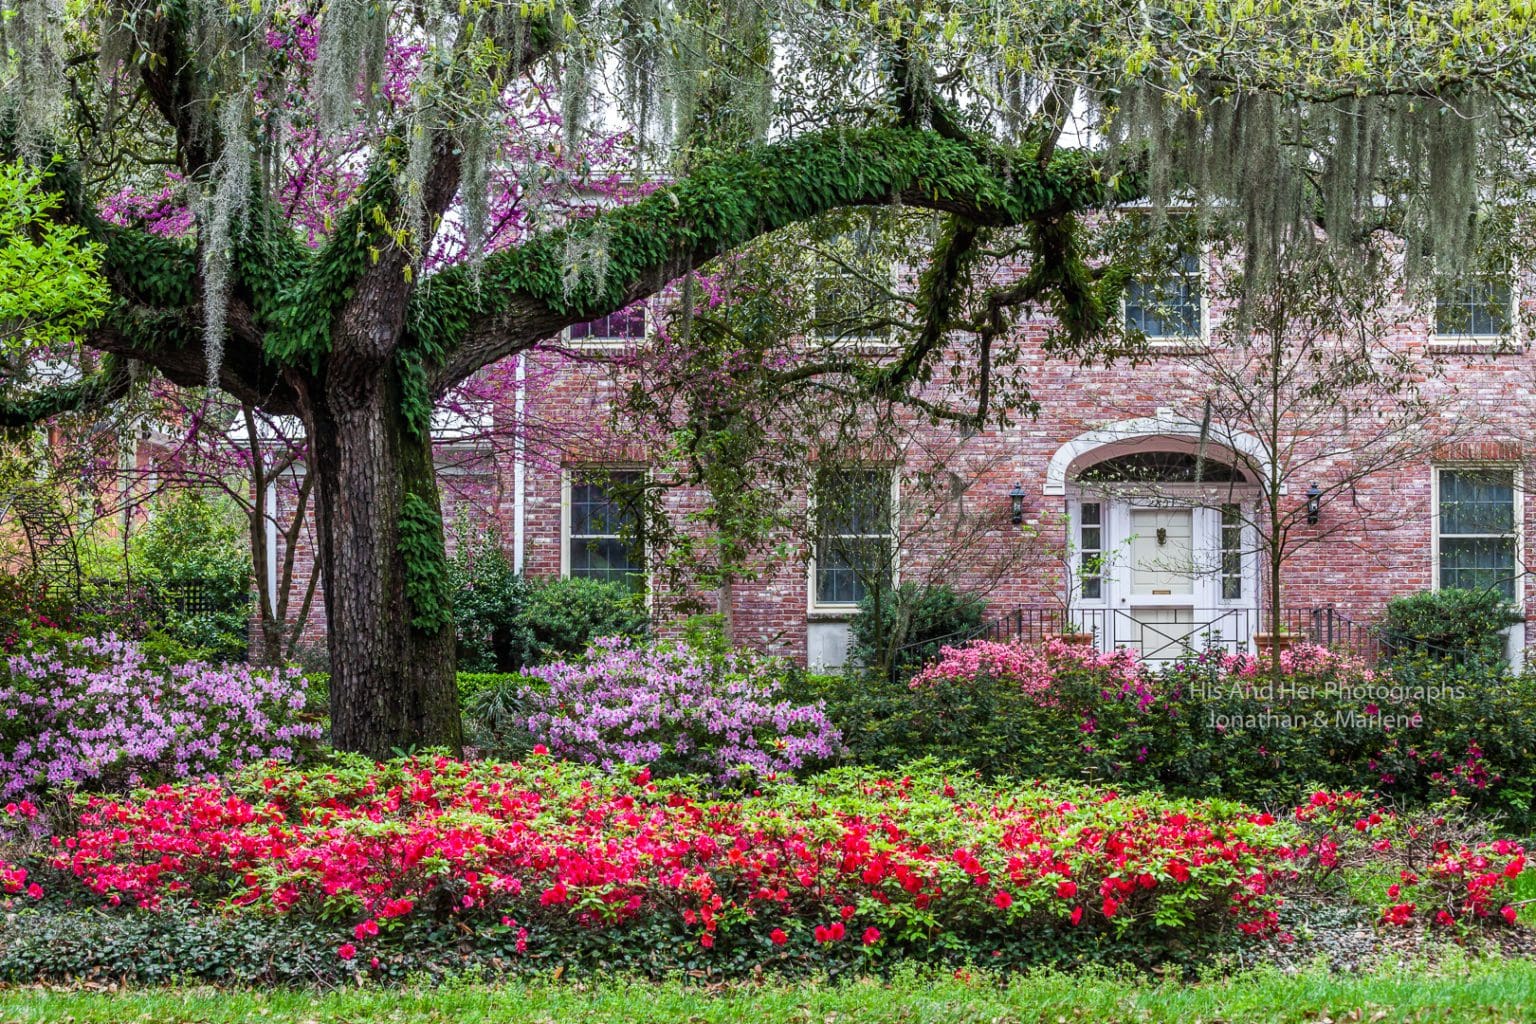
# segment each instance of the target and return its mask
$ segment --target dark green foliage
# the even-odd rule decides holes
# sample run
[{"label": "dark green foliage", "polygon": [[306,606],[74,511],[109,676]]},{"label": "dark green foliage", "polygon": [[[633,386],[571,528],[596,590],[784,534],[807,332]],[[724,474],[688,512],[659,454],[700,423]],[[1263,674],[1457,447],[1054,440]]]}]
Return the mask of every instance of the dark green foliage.
[{"label": "dark green foliage", "polygon": [[339,946],[354,939],[349,928],[328,920],[216,914],[175,905],[153,913],[124,908],[113,911],[67,909],[50,904],[18,914],[0,927],[0,980],[17,985],[51,981],[130,983],[146,987],[198,980],[223,985],[345,985],[365,970],[371,978],[393,983],[461,977],[468,971],[488,977],[549,978],[562,971],[587,975],[620,973],[648,979],[705,978],[861,978],[924,964],[947,973],[980,965],[994,971],[1013,971],[1050,966],[1071,970],[1092,964],[1143,967],[1159,963],[1180,973],[1243,945],[1230,931],[1151,943],[1143,933],[1119,939],[1103,930],[1055,926],[975,934],[947,934],[935,943],[916,930],[903,942],[890,937],[882,957],[872,960],[856,940],[817,945],[804,935],[784,948],[771,944],[764,928],[726,933],[711,950],[700,949],[696,927],[685,925],[681,914],[656,915],[625,929],[550,927],[548,921],[528,922],[528,953],[517,953],[514,928],[469,929],[451,917],[411,919],[348,961],[337,956]]},{"label": "dark green foliage", "polygon": [[415,493],[407,493],[403,499],[399,520],[399,551],[405,562],[405,590],[412,607],[411,626],[426,632],[432,632],[452,623],[452,593],[449,586],[448,569],[444,548],[441,516],[434,503],[430,503]]},{"label": "dark green foliage", "polygon": [[[1157,745],[1150,783],[1161,783],[1174,792],[1221,795],[1273,808],[1294,805],[1308,789],[1376,790],[1382,787],[1381,772],[1371,771],[1372,758],[1387,738],[1380,728],[1359,728],[1352,716],[1371,702],[1346,698],[1336,689],[1353,675],[1326,668],[1302,674],[1287,674],[1279,685],[1272,685],[1268,675],[1243,681],[1221,670],[1219,657],[1184,662],[1165,673],[1161,687],[1171,713]],[[1243,682],[1259,688],[1253,693],[1240,692]]]},{"label": "dark green foliage", "polygon": [[1421,654],[1367,677],[1356,663],[1326,663],[1289,674],[1272,690],[1266,675],[1241,677],[1223,669],[1220,655],[1188,660],[1152,679],[1140,695],[1127,695],[1088,668],[1057,669],[1051,704],[1035,701],[1017,682],[980,675],[974,683],[909,687],[907,680],[871,672],[793,677],[787,685],[792,700],[825,700],[828,717],[842,732],[850,762],[890,767],[920,755],[960,762],[990,776],[1088,778],[1195,798],[1224,797],[1270,808],[1291,807],[1315,789],[1371,791],[1390,799],[1421,805],[1456,793],[1518,834],[1536,827],[1536,672],[1513,676],[1505,667],[1472,660],[1456,662]]},{"label": "dark green foliage", "polygon": [[461,670],[478,673],[515,671],[529,661],[537,649],[533,635],[522,619],[532,588],[530,584],[514,572],[496,536],[491,533],[477,542],[467,542],[463,537],[449,569],[457,640],[457,664]]},{"label": "dark green foliage", "polygon": [[0,934],[0,977],[9,982],[27,982],[68,976],[152,985],[168,984],[188,978],[242,984],[307,983],[350,973],[348,965],[337,958],[337,929],[319,921],[279,920],[253,916],[229,917],[173,906],[159,913],[107,913],[49,908],[27,912],[5,926]]},{"label": "dark green foliage", "polygon": [[580,578],[563,578],[541,582],[532,588],[522,614],[522,621],[533,640],[535,656],[524,663],[582,654],[594,639],[610,636],[643,637],[649,628],[644,596],[635,593],[627,584]]},{"label": "dark green foliage", "polygon": [[595,638],[618,635],[645,636],[648,620],[643,597],[624,584],[577,578],[529,580],[515,574],[494,532],[477,538],[461,535],[457,553],[449,567],[460,668],[472,673],[511,673],[553,658],[581,654]]},{"label": "dark green foliage", "polygon": [[466,706],[483,692],[509,683],[526,681],[525,677],[516,673],[486,672],[458,672],[457,677],[457,686],[461,708]]},{"label": "dark green foliage", "polygon": [[189,491],[159,506],[133,547],[134,570],[150,589],[156,610],[150,636],[158,629],[165,639],[213,659],[242,659],[246,651],[252,567],[243,529],[227,504],[200,491]]},{"label": "dark green foliage", "polygon": [[[1141,183],[1130,174],[1111,184],[1082,153],[1062,151],[1043,168],[1027,154],[1008,153],[975,141],[961,141],[907,128],[877,128],[858,131],[830,130],[766,147],[753,147],[706,164],[690,176],[639,201],[486,258],[478,268],[461,263],[437,273],[430,288],[413,295],[412,328],[427,352],[449,352],[465,338],[471,324],[501,309],[508,295],[530,295],[578,321],[626,306],[636,283],[656,266],[676,266],[679,255],[725,252],[753,238],[839,206],[880,204],[902,195],[929,206],[948,203],[973,212],[979,223],[1003,225],[1099,205],[1115,198],[1135,198]],[[588,235],[597,230],[607,234],[607,273],[587,276],[570,288],[565,275],[568,235]]]},{"label": "dark green foliage", "polygon": [[1383,629],[1394,656],[1410,656],[1417,653],[1456,658],[1475,658],[1492,664],[1503,659],[1505,646],[1502,632],[1523,618],[1497,591],[1488,590],[1445,589],[1437,591],[1425,591],[1395,599],[1388,604]]},{"label": "dark green foliage", "polygon": [[[989,777],[1086,779],[1156,783],[1148,778],[1150,750],[1166,731],[1154,717],[1142,712],[1134,695],[1104,700],[1104,676],[1087,670],[1072,669],[1059,672],[1054,705],[1044,706],[1014,681],[982,675],[972,684],[911,687],[905,675],[894,679],[881,672],[866,672],[837,676],[808,675],[794,685],[796,700],[825,700],[828,717],[842,732],[850,763],[892,767],[918,756],[965,764]],[[1093,733],[1083,731],[1085,718],[1093,718]]]},{"label": "dark green foliage", "polygon": [[1153,748],[1149,781],[1177,794],[1229,797],[1272,808],[1293,805],[1310,789],[1358,790],[1419,804],[1458,794],[1482,811],[1502,816],[1505,827],[1522,832],[1536,824],[1531,805],[1536,783],[1536,675],[1512,675],[1499,666],[1418,655],[1372,677],[1377,690],[1352,696],[1350,687],[1373,684],[1358,674],[1325,670],[1285,677],[1285,686],[1267,692],[1268,679],[1253,681],[1261,689],[1252,696],[1239,696],[1208,667],[1191,665],[1165,677],[1163,688],[1173,714]]},{"label": "dark green foliage", "polygon": [[945,584],[926,586],[908,582],[881,596],[877,615],[874,595],[866,595],[852,624],[851,656],[858,664],[876,667],[887,666],[896,673],[913,669],[937,657],[941,645],[961,643],[975,635],[984,620],[985,604],[979,597],[961,593]]},{"label": "dark green foliage", "polygon": [[469,676],[461,674],[459,678],[460,692],[468,742],[488,755],[511,759],[521,758],[531,752],[535,742],[527,726],[529,717],[534,711],[529,699],[532,694],[548,685],[516,674],[488,674]]}]

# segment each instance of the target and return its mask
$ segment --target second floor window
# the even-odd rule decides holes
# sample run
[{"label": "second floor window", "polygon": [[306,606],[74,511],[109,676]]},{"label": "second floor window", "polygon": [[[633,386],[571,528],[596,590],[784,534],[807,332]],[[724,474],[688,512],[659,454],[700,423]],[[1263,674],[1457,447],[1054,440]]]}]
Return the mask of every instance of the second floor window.
[{"label": "second floor window", "polygon": [[1199,340],[1203,330],[1203,292],[1199,259],[1195,253],[1184,253],[1179,256],[1171,273],[1160,280],[1133,280],[1127,284],[1124,300],[1125,326],[1128,331],[1138,332],[1153,341],[1180,341]]},{"label": "second floor window", "polygon": [[644,578],[644,548],[637,509],[622,491],[640,483],[645,475],[642,471],[610,471],[574,477],[570,486],[570,504],[567,543],[568,576],[628,583],[638,587]]},{"label": "second floor window", "polygon": [[569,329],[569,340],[596,343],[630,341],[644,339],[646,332],[645,306],[636,304],[586,323],[572,325]]},{"label": "second floor window", "polygon": [[892,476],[888,470],[851,468],[823,471],[815,493],[817,526],[814,589],[816,605],[857,605],[873,587],[889,588],[892,582],[893,556]]},{"label": "second floor window", "polygon": [[880,251],[879,240],[871,226],[841,234],[829,242],[829,251],[819,256],[820,265],[812,282],[811,333],[824,340],[884,340],[890,337],[893,311],[891,295],[892,268],[887,256]]},{"label": "second floor window", "polygon": [[1505,337],[1510,333],[1511,315],[1511,290],[1507,280],[1499,277],[1483,277],[1460,282],[1441,291],[1436,297],[1434,330],[1437,335],[1452,337],[1493,338]]}]

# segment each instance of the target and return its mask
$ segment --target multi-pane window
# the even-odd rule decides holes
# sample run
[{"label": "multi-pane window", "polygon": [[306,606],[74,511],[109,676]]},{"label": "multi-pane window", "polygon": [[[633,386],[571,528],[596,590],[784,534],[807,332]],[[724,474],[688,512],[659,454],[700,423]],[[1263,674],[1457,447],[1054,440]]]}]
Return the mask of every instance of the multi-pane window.
[{"label": "multi-pane window", "polygon": [[863,229],[840,236],[831,242],[837,255],[828,257],[812,283],[812,332],[823,339],[886,339],[891,331],[890,265],[876,249],[877,240],[872,230]]},{"label": "multi-pane window", "polygon": [[614,312],[606,316],[585,323],[573,325],[569,328],[569,338],[573,341],[600,342],[614,342],[638,340],[645,338],[646,320],[644,305],[636,304]]},{"label": "multi-pane window", "polygon": [[607,471],[571,480],[567,556],[568,574],[573,577],[625,582],[638,587],[644,579],[644,549],[637,510],[625,492],[639,483],[645,475],[639,471]]},{"label": "multi-pane window", "polygon": [[1222,504],[1220,512],[1220,591],[1222,600],[1240,600],[1243,596],[1243,551],[1242,547],[1243,521],[1240,507],[1235,504]]},{"label": "multi-pane window", "polygon": [[1507,336],[1510,330],[1511,292],[1507,279],[1492,277],[1480,277],[1458,283],[1437,295],[1435,310],[1435,333],[1444,336],[1497,338]]},{"label": "multi-pane window", "polygon": [[1078,536],[1079,556],[1079,577],[1080,595],[1083,600],[1098,600],[1102,598],[1103,588],[1103,539],[1102,504],[1098,502],[1085,502],[1081,504]]},{"label": "multi-pane window", "polygon": [[1171,274],[1158,281],[1133,280],[1127,284],[1124,300],[1125,326],[1128,331],[1137,332],[1152,340],[1167,339],[1189,340],[1202,337],[1203,293],[1199,260],[1197,254],[1185,252],[1178,257]]},{"label": "multi-pane window", "polygon": [[815,564],[815,603],[825,605],[852,605],[860,602],[872,586],[890,587],[893,565],[892,477],[888,470],[845,468],[825,471],[820,475],[815,496],[818,530]]},{"label": "multi-pane window", "polygon": [[1439,469],[1437,551],[1440,587],[1496,591],[1511,601],[1516,599],[1517,532],[1515,474],[1512,468],[1471,467]]}]

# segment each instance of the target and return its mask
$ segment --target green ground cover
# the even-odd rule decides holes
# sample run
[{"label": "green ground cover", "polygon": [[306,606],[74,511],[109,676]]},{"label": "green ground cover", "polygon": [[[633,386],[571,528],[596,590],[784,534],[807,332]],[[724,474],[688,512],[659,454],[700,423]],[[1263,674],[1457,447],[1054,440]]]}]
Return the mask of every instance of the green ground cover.
[{"label": "green ground cover", "polygon": [[678,1022],[711,1024],[751,1020],[760,1024],[975,1024],[1208,1022],[1457,1022],[1509,1022],[1536,1019],[1536,964],[1528,961],[1483,961],[1443,964],[1432,971],[1411,964],[1353,976],[1311,971],[1291,976],[1268,970],[1190,984],[1048,972],[1014,977],[1003,987],[986,978],[957,979],[908,974],[888,983],[861,982],[826,986],[734,986],[717,989],[611,981],[589,986],[557,983],[489,987],[473,984],[431,988],[355,988],[319,993],[285,989],[228,991],[210,988],[173,988],[119,992],[22,990],[0,991],[0,1020],[7,1022],[71,1021],[75,1024],[126,1024],[137,1021],[194,1024],[254,1021],[326,1024],[426,1024],[446,1021],[521,1024],[600,1022]]}]

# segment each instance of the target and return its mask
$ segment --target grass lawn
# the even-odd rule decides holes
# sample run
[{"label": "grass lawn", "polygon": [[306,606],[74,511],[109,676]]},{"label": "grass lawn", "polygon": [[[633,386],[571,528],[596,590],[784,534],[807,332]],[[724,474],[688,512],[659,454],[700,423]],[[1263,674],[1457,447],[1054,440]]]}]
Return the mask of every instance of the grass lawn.
[{"label": "grass lawn", "polygon": [[608,982],[603,984],[467,985],[415,989],[364,988],[321,993],[194,988],[106,992],[19,990],[0,992],[0,1022],[67,1021],[79,1024],[262,1022],[305,1024],[423,1024],[430,1022],[504,1022],[511,1024],[577,1024],[581,1022],[645,1022],[785,1024],[994,1024],[1120,1022],[1126,1024],[1248,1022],[1516,1022],[1536,1019],[1536,962],[1490,960],[1435,968],[1400,968],[1359,976],[1335,976],[1320,971],[1288,977],[1268,971],[1192,984],[1138,984],[1105,976],[1043,974],[1013,978],[1006,988],[979,978],[968,981],[907,976],[888,984],[863,982],[816,987],[738,986],[714,990],[670,984]]}]

